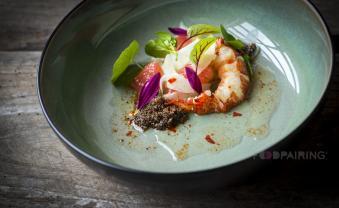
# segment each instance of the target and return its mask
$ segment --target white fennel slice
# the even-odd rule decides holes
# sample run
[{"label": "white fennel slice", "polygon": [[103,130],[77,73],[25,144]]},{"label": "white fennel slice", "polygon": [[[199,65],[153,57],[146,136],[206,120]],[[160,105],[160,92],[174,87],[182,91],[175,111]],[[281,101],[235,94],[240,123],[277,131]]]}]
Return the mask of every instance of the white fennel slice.
[{"label": "white fennel slice", "polygon": [[202,54],[198,64],[198,69],[197,73],[200,74],[203,70],[207,68],[216,57],[215,48],[216,50],[216,43],[215,43],[211,45],[207,50],[202,53],[204,54]]}]

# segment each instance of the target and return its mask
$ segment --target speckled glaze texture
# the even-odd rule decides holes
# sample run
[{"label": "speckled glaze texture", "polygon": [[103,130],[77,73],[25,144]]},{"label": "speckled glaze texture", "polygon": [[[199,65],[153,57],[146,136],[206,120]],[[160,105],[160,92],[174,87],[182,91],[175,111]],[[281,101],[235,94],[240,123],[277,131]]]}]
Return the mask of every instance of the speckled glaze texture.
[{"label": "speckled glaze texture", "polygon": [[[79,150],[88,157],[95,158],[103,164],[114,167],[166,173],[170,172],[175,173],[205,170],[232,164],[250,157],[268,148],[282,140],[297,128],[310,115],[320,100],[327,86],[331,72],[333,55],[329,36],[323,23],[311,6],[305,1],[288,0],[284,1],[258,0],[259,1],[245,0],[178,1],[173,0],[157,1],[86,1],[67,18],[54,34],[45,50],[40,67],[38,82],[42,105],[52,126],[67,143]],[[255,42],[262,50],[257,64],[264,67],[277,83],[279,90],[279,100],[268,123],[268,130],[263,139],[243,138],[223,150],[216,153],[197,154],[184,160],[174,161],[172,156],[167,153],[153,155],[151,160],[147,160],[148,154],[129,150],[116,143],[118,139],[116,134],[112,133],[112,123],[117,130],[122,129],[119,123],[114,124],[121,113],[130,106],[119,101],[118,96],[128,98],[129,94],[122,90],[116,90],[110,83],[111,70],[114,61],[121,51],[131,40],[136,39],[143,45],[153,37],[154,32],[166,30],[168,26],[176,26],[182,23],[186,25],[205,23],[217,25],[222,24],[235,36],[247,42]],[[201,118],[193,133],[187,136],[193,138],[203,135],[204,127],[216,128],[215,133],[227,137],[227,130],[212,114]],[[138,61],[149,60],[142,51],[137,57]],[[171,139],[171,135],[163,134],[161,140]],[[223,116],[230,122],[234,122],[232,116]],[[182,139],[187,138],[182,130]],[[192,119],[193,123],[198,119]]]}]

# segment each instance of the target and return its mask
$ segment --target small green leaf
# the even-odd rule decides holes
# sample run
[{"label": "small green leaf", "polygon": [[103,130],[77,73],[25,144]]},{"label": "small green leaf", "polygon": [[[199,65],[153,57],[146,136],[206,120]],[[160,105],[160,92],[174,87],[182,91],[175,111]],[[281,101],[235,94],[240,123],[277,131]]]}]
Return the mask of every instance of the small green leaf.
[{"label": "small green leaf", "polygon": [[228,44],[233,48],[237,50],[241,50],[245,48],[245,44],[239,40],[234,40],[232,41],[227,41]]},{"label": "small green leaf", "polygon": [[150,56],[158,58],[163,58],[168,54],[172,52],[173,51],[169,50],[165,47],[162,47],[159,43],[158,45],[158,41],[154,40],[151,40],[146,44],[145,49],[145,53],[149,55]]},{"label": "small green leaf", "polygon": [[246,65],[246,69],[247,68],[250,79],[251,79],[251,78],[253,75],[253,67],[251,61],[251,59],[249,55],[246,54],[242,56]]},{"label": "small green leaf", "polygon": [[234,36],[227,32],[223,25],[220,25],[220,29],[222,34],[225,41],[233,41],[237,39],[234,37]]},{"label": "small green leaf", "polygon": [[240,40],[235,38],[234,36],[227,32],[225,28],[224,29],[223,25],[220,25],[220,29],[223,36],[225,42],[227,43],[233,48],[237,50],[243,50],[245,48],[245,44],[241,41]]},{"label": "small green leaf", "polygon": [[[142,69],[139,65],[135,64],[130,64],[126,69],[117,79],[114,83],[115,86],[129,86],[134,78],[135,77],[139,74]],[[141,64],[141,65],[143,68],[145,64]]]},{"label": "small green leaf", "polygon": [[158,58],[164,58],[167,54],[176,52],[176,39],[166,32],[157,32],[156,35],[157,35],[157,39],[149,40],[145,47],[145,53],[149,55]]},{"label": "small green leaf", "polygon": [[219,28],[212,25],[206,24],[197,24],[190,26],[188,29],[188,38],[194,37],[200,35],[207,34],[211,34],[220,33],[220,32]]},{"label": "small green leaf", "polygon": [[190,58],[192,62],[193,62],[198,66],[199,61],[204,51],[205,51],[218,39],[214,37],[206,37],[208,38],[201,39],[194,47],[190,54]]},{"label": "small green leaf", "polygon": [[123,50],[116,61],[115,61],[112,72],[112,77],[111,79],[113,83],[117,80],[120,75],[125,71],[128,66],[133,60],[135,56],[139,49],[139,43],[135,40],[133,40],[127,48]]},{"label": "small green leaf", "polygon": [[170,33],[166,32],[156,32],[155,34],[157,35],[158,39],[171,41],[173,38]]}]

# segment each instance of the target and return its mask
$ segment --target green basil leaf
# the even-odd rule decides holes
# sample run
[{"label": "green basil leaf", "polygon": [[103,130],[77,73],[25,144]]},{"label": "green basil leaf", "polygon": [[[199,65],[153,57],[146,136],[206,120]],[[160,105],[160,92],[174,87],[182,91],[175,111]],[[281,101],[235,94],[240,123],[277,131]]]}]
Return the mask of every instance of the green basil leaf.
[{"label": "green basil leaf", "polygon": [[220,33],[220,29],[219,28],[212,25],[206,24],[197,24],[190,26],[188,29],[188,38],[194,37],[200,35],[207,34],[211,34]]},{"label": "green basil leaf", "polygon": [[117,79],[114,83],[115,86],[121,86],[125,87],[130,85],[134,78],[139,74],[142,69],[140,66],[141,65],[143,67],[146,65],[144,64],[140,64],[140,65],[134,64],[130,64],[126,69]]},{"label": "green basil leaf", "polygon": [[157,35],[157,39],[151,40],[146,44],[145,49],[146,54],[158,58],[164,58],[167,54],[176,52],[176,39],[166,32],[157,32],[156,35]]},{"label": "green basil leaf", "polygon": [[139,43],[135,40],[133,40],[126,49],[124,49],[115,62],[113,66],[112,73],[112,77],[111,79],[113,83],[117,80],[120,75],[125,71],[128,66],[133,60],[135,56],[139,49]]},{"label": "green basil leaf", "polygon": [[163,58],[168,54],[172,52],[172,51],[167,49],[167,48],[160,45],[159,42],[160,41],[151,40],[146,44],[145,49],[145,53],[153,57],[159,58]]},{"label": "green basil leaf", "polygon": [[155,34],[157,35],[158,39],[171,41],[173,38],[170,33],[166,32],[156,32]]},{"label": "green basil leaf", "polygon": [[251,79],[253,75],[253,67],[251,61],[251,59],[249,55],[246,54],[242,56],[246,65],[247,71],[248,69],[249,78]]},{"label": "green basil leaf", "polygon": [[214,37],[208,37],[203,39],[202,39],[197,43],[196,44],[190,54],[190,58],[192,62],[193,62],[198,66],[199,61],[204,51],[205,51],[218,39]]}]

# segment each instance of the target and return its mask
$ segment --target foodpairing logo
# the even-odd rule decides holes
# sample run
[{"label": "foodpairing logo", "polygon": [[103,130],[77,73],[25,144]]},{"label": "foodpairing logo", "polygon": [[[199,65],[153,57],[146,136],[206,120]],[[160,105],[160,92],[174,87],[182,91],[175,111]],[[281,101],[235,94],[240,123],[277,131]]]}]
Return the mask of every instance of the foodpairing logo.
[{"label": "foodpairing logo", "polygon": [[327,152],[325,151],[272,151],[266,150],[268,151],[264,151],[257,155],[253,157],[253,159],[270,160],[326,160],[327,158]]}]

